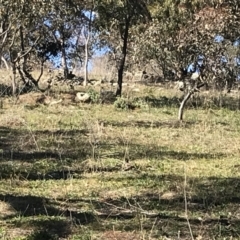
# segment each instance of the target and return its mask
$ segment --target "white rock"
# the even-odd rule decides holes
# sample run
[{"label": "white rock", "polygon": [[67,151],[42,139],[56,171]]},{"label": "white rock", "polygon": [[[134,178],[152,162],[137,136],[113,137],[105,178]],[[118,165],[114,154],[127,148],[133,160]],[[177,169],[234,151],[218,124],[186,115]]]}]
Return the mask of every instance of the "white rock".
[{"label": "white rock", "polygon": [[87,93],[83,92],[79,92],[77,93],[76,94],[75,101],[80,102],[86,102],[90,100],[90,95]]}]

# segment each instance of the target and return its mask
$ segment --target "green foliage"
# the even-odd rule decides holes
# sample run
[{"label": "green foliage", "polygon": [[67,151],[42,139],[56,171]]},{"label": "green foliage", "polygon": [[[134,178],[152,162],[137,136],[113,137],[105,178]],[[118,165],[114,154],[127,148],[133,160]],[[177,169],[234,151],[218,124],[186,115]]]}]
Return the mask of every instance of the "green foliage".
[{"label": "green foliage", "polygon": [[116,101],[114,103],[114,107],[118,109],[126,110],[129,109],[129,103],[130,103],[128,99],[121,97],[117,97]]},{"label": "green foliage", "polygon": [[90,97],[90,101],[93,103],[99,103],[100,101],[100,93],[99,92],[92,88],[88,88],[87,93],[88,93]]},{"label": "green foliage", "polygon": [[143,109],[148,110],[150,106],[149,102],[145,100],[147,99],[144,98],[134,98],[133,101],[133,103],[135,107]]},{"label": "green foliage", "polygon": [[131,99],[130,99],[122,97],[117,97],[117,98],[114,103],[114,107],[117,109],[128,110],[134,110],[136,108],[146,108],[148,106],[146,102],[139,98],[138,100],[138,98],[134,99],[135,98]]},{"label": "green foliage", "polygon": [[6,235],[6,233],[5,229],[1,227],[0,230],[0,239],[5,239]]},{"label": "green foliage", "polygon": [[93,232],[87,229],[84,229],[84,233],[83,231],[82,233],[78,235],[74,235],[71,239],[72,240],[92,240],[93,238],[92,239]]},{"label": "green foliage", "polygon": [[[2,1],[1,18],[0,46],[1,54],[12,61],[18,62],[23,57],[27,68],[31,67],[32,61],[34,66],[45,60],[50,60],[52,55],[62,54],[62,59],[67,58],[70,64],[83,59],[83,53],[84,43],[82,33],[83,28],[87,31],[91,27],[91,39],[89,43],[89,55],[91,59],[93,52],[93,46],[104,47],[108,46],[110,52],[114,53],[114,61],[123,63],[126,58],[126,64],[135,70],[149,64],[153,61],[157,69],[161,69],[162,75],[170,79],[174,75],[172,70],[178,71],[181,66],[186,67],[189,63],[194,62],[199,54],[205,55],[209,65],[218,61],[220,54],[228,55],[229,61],[231,66],[227,66],[226,77],[234,79],[239,71],[239,66],[234,66],[234,57],[238,55],[239,49],[231,44],[239,35],[238,21],[239,17],[238,11],[240,3],[236,1],[228,1],[224,3],[218,0],[208,1],[176,1],[172,0],[156,1],[141,0],[137,1],[120,0],[98,0],[93,2],[76,0],[70,1],[40,1],[33,4],[30,0],[22,1]],[[220,76],[212,77],[218,74],[211,72],[211,65],[208,70],[207,78],[213,81],[223,81]],[[82,15],[91,9],[98,13],[95,17],[92,23],[86,14],[83,18]],[[220,44],[213,43],[213,39],[216,34],[221,35],[227,40]],[[25,59],[21,53],[29,52]],[[77,37],[75,45],[72,39]],[[97,101],[97,97],[93,97],[93,102]],[[31,64],[27,57],[31,56]],[[65,46],[69,51],[64,51]],[[218,70],[223,66],[217,66]],[[26,78],[31,80],[28,76]]]}]

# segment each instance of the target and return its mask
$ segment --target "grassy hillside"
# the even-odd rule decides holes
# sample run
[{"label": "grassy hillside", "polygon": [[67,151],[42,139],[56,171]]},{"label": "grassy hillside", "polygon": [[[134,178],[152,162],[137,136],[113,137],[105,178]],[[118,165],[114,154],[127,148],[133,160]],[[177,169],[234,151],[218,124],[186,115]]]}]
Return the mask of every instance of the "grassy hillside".
[{"label": "grassy hillside", "polygon": [[[223,109],[208,103],[214,101],[210,95],[205,98],[205,105],[199,100],[197,108],[190,104],[184,115],[185,122],[177,122],[178,109],[175,91],[152,87],[142,87],[139,96],[143,97],[139,107],[134,110],[118,110],[111,104],[93,104],[73,103],[48,106],[21,102],[17,104],[10,99],[3,99],[3,107],[0,112],[0,239],[64,239],[101,240],[178,239],[240,239],[240,212],[239,208],[240,194],[239,190],[240,184],[240,112],[231,108],[227,103]],[[231,100],[238,104],[239,98],[232,96]],[[155,101],[145,101],[150,94]],[[221,98],[225,103],[230,97]]]}]

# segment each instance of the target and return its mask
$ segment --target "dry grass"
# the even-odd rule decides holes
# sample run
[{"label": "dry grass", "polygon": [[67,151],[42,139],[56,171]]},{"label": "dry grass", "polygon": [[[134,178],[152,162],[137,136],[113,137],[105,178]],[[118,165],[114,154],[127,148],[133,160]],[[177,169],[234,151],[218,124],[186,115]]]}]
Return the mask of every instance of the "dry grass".
[{"label": "dry grass", "polygon": [[[46,106],[40,104],[32,107],[22,103],[14,104],[6,98],[0,113],[0,153],[1,169],[0,192],[0,234],[2,239],[171,239],[191,239],[185,213],[184,192],[186,192],[189,222],[195,239],[239,239],[240,232],[239,189],[240,121],[240,113],[226,108],[209,107],[189,108],[185,114],[185,120],[182,124],[176,120],[178,109],[171,104],[174,100],[175,91],[158,88],[138,86],[141,90],[137,96],[151,96],[155,98],[155,106],[145,102],[142,107],[132,111],[116,110],[113,105],[78,104]],[[164,95],[168,101],[164,102]]]}]

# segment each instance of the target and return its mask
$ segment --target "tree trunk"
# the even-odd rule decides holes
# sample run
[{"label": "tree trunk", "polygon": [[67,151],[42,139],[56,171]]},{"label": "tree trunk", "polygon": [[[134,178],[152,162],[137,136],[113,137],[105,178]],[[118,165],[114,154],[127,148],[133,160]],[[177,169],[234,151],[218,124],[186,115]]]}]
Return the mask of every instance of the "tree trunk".
[{"label": "tree trunk", "polygon": [[39,86],[39,82],[43,74],[44,62],[43,60],[41,63],[41,69],[40,74],[36,80],[26,69],[24,70],[23,68],[23,71],[26,77],[33,83],[35,87],[42,92],[44,92],[48,90],[49,88],[50,90],[51,85],[51,81],[48,81],[48,85],[44,88],[42,88]]},{"label": "tree trunk", "polygon": [[184,108],[187,102],[193,93],[192,91],[189,91],[186,95],[181,103],[180,108],[179,106],[179,111],[178,120],[182,121],[183,119],[183,114]]},{"label": "tree trunk", "polygon": [[91,34],[92,24],[92,19],[93,9],[93,5],[92,8],[90,12],[90,15],[88,25],[89,26],[85,27],[84,35],[85,39],[85,56],[84,73],[84,79],[83,86],[87,86],[88,80],[88,68],[89,52],[89,43]]},{"label": "tree trunk", "polygon": [[188,91],[180,105],[179,110],[178,120],[182,121],[183,120],[183,116],[184,108],[186,104],[189,99],[195,92],[199,92],[201,87],[202,87],[206,84],[205,83],[201,83],[199,84],[195,87],[189,90]]},{"label": "tree trunk", "polygon": [[7,70],[9,70],[9,66],[5,58],[2,56],[1,59],[3,62]]},{"label": "tree trunk", "polygon": [[63,39],[62,42],[61,50],[62,54],[61,59],[62,67],[64,72],[64,76],[66,80],[68,77],[69,72],[68,69],[66,57],[65,44]]},{"label": "tree trunk", "polygon": [[122,92],[122,86],[123,78],[123,74],[125,62],[125,57],[123,57],[123,60],[122,58],[119,66],[118,69],[118,80],[117,87],[116,96],[121,96]]},{"label": "tree trunk", "polygon": [[89,53],[88,46],[89,40],[90,36],[89,38],[89,32],[88,35],[85,40],[85,56],[84,71],[84,79],[83,86],[87,86],[88,80],[88,59]]},{"label": "tree trunk", "polygon": [[128,43],[129,27],[131,19],[129,16],[126,20],[125,24],[125,28],[124,33],[122,37],[123,39],[123,43],[122,54],[118,68],[118,80],[117,87],[116,96],[121,96],[122,92],[123,73],[124,69],[125,63],[127,52]]},{"label": "tree trunk", "polygon": [[[21,25],[20,29],[20,33],[21,45],[21,50],[23,54],[25,53],[24,38],[23,29]],[[27,54],[23,56],[23,60],[22,65],[23,70],[26,71],[27,67],[28,54],[27,56]],[[20,60],[19,58],[19,64],[20,62],[21,58]],[[21,67],[20,65],[19,67]]]},{"label": "tree trunk", "polygon": [[16,64],[14,61],[12,64],[12,96],[15,96],[17,91],[16,80]]}]

